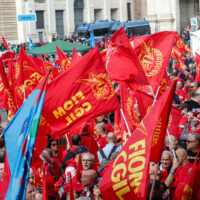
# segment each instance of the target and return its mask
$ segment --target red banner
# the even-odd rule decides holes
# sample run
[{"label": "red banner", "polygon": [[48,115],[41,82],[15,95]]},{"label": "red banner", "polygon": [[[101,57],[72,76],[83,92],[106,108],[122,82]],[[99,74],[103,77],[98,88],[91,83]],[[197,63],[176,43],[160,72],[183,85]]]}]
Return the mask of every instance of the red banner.
[{"label": "red banner", "polygon": [[6,97],[4,96],[7,101],[9,111],[10,109],[11,111],[13,116],[14,116],[18,109],[17,110],[16,101],[15,103],[13,92],[11,88],[10,87],[7,76],[4,69],[1,59],[0,60],[0,73],[2,80],[5,90]]},{"label": "red banner", "polygon": [[57,52],[57,54],[59,58],[58,63],[61,68],[62,72],[69,68],[71,64],[71,63],[70,59],[66,56],[58,46],[56,46]]},{"label": "red banner", "polygon": [[199,83],[200,81],[200,55],[196,53],[195,52],[196,56],[196,71],[195,82]]},{"label": "red banner", "polygon": [[25,50],[21,47],[16,64],[15,68],[15,72],[16,86],[17,94],[20,99],[18,99],[18,103],[21,102],[21,104],[23,103],[24,99],[23,86],[25,90],[25,97],[27,98],[31,92],[32,92],[39,82],[43,79],[44,73],[43,69],[41,65],[38,66],[38,64],[34,62],[34,58],[28,55]]},{"label": "red banner", "polygon": [[[175,83],[170,89],[169,88],[166,92],[158,101],[150,111],[148,115],[143,119],[125,145],[122,149],[120,153],[112,163],[105,175],[102,179],[100,186],[100,190],[102,195],[104,199],[121,200],[134,199],[146,200],[149,169],[150,157],[154,150],[152,146],[155,142],[155,138],[161,137],[164,141],[162,134],[158,135],[157,136],[161,115],[163,120],[162,125],[165,129],[167,125],[167,119],[169,115],[174,93],[175,89]],[[160,151],[160,155],[162,152],[162,148],[157,148],[157,151]],[[159,139],[159,142],[163,143],[164,142]]]},{"label": "red banner", "polygon": [[[127,87],[123,86],[120,86],[120,94],[121,106],[123,110],[125,116],[130,130],[131,132],[132,133],[138,125],[139,124],[139,120],[137,112],[134,106],[136,101],[135,97]],[[122,119],[123,125],[123,129],[122,131],[123,133],[125,129],[126,133],[128,131],[124,123],[124,120]]]},{"label": "red banner", "polygon": [[47,90],[43,108],[44,117],[46,118],[50,125],[50,127],[53,133],[66,132],[66,129],[69,129],[81,123],[101,114],[107,113],[116,109],[119,109],[120,105],[111,82],[108,77],[98,49],[94,48],[86,54],[79,59],[74,65],[65,72],[64,72],[57,77],[47,86]]},{"label": "red banner", "polygon": [[9,50],[9,47],[3,35],[2,34],[2,39],[3,43],[7,50]]},{"label": "red banner", "polygon": [[163,31],[165,32],[161,32],[150,35],[140,36],[135,37],[131,39],[130,40],[134,51],[138,59],[141,66],[144,71],[147,78],[155,93],[160,83],[165,71],[166,71],[166,67],[168,66],[168,62],[170,57],[172,48],[174,43],[177,32],[167,31]]},{"label": "red banner", "polygon": [[80,60],[78,59],[82,57],[78,55],[76,51],[75,46],[73,49],[72,58],[71,65],[75,65],[73,64],[76,63],[78,61]]},{"label": "red banner", "polygon": [[183,200],[187,199],[190,200],[194,199],[196,198],[191,198],[195,196],[195,194],[193,193],[195,185],[195,178],[197,169],[196,168],[197,164],[198,156],[199,153],[198,152],[194,163],[193,164],[192,168],[189,175],[186,180],[185,183],[185,185],[183,189],[182,194],[180,199]]},{"label": "red banner", "polygon": [[[140,113],[141,118],[142,120],[145,116],[147,112],[148,113],[150,109],[154,99],[153,97],[140,91],[137,91],[136,94],[136,96]],[[168,125],[168,129],[171,135],[175,135],[173,136],[177,137],[178,127],[181,116],[181,110],[173,106],[172,105],[171,111],[169,117]]]},{"label": "red banner", "polygon": [[176,39],[176,44],[177,48],[181,50],[182,51],[189,53],[191,53],[191,51],[189,47],[184,43],[182,39],[178,34],[177,32]]},{"label": "red banner", "polygon": [[116,82],[122,83],[122,82],[127,84],[133,89],[135,89],[136,84],[139,85],[147,85],[149,84],[145,75],[140,65],[139,64],[138,60],[134,53],[127,36],[123,28],[121,28],[114,34],[113,34],[109,41],[109,45],[108,47],[106,56],[107,60],[106,65],[108,73],[110,79]]},{"label": "red banner", "polygon": [[8,65],[11,60],[11,55],[12,57],[12,59],[14,63],[17,61],[17,54],[14,53],[9,51],[5,51],[7,52],[2,52],[2,53],[1,57],[2,61],[4,67]]}]

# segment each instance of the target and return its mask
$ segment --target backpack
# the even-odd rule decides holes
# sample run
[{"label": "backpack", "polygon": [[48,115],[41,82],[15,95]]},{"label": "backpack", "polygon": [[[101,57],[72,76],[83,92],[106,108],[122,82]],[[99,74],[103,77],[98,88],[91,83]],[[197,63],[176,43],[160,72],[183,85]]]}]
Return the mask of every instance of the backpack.
[{"label": "backpack", "polygon": [[68,150],[67,151],[67,155],[66,155],[62,164],[62,171],[65,171],[65,169],[67,165],[67,163],[66,165],[67,161],[71,160],[71,159],[76,157],[76,155],[78,152],[76,149],[73,153],[70,149]]},{"label": "backpack", "polygon": [[116,144],[111,150],[110,154],[109,154],[107,158],[103,150],[104,149],[100,149],[99,151],[102,157],[102,160],[100,164],[100,168],[104,167],[105,165],[111,161],[111,159],[110,159],[113,153],[116,151],[117,147]]}]

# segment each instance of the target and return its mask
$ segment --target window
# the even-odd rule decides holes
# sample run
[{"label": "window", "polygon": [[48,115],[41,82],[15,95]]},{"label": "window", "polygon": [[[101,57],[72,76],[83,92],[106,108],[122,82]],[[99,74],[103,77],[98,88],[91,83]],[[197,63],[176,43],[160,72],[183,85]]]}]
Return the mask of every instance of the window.
[{"label": "window", "polygon": [[44,29],[44,11],[36,11],[36,18],[37,16],[36,27],[38,29]]},{"label": "window", "polygon": [[128,17],[128,21],[131,21],[131,3],[127,3],[127,11]]}]

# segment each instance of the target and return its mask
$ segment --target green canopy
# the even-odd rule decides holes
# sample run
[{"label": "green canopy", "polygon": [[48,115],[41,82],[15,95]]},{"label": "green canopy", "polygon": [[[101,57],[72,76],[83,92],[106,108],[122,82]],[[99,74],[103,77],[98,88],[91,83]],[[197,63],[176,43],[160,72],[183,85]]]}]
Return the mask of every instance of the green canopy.
[{"label": "green canopy", "polygon": [[74,46],[77,52],[87,51],[91,49],[93,47],[77,44],[73,44],[75,43],[68,42],[61,40],[57,40],[51,43],[49,43],[43,46],[32,49],[34,50],[28,51],[28,53],[33,54],[57,54],[56,46],[58,46],[62,51],[66,53],[73,52],[73,50]]}]

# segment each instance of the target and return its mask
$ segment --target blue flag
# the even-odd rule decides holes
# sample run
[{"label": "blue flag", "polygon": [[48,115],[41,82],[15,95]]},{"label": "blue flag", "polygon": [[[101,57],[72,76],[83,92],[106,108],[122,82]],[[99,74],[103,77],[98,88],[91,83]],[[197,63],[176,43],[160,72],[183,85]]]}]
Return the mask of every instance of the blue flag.
[{"label": "blue flag", "polygon": [[3,133],[5,137],[5,141],[6,145],[8,161],[11,175],[11,177],[5,200],[24,200],[26,195],[26,189],[28,180],[31,161],[37,133],[38,127],[43,106],[43,104],[46,92],[46,86],[48,75],[47,75],[40,84],[30,95],[15,115],[9,124],[6,128]]},{"label": "blue flag", "polygon": [[29,35],[29,49],[32,50],[35,48],[31,38]]},{"label": "blue flag", "polygon": [[90,45],[91,47],[95,47],[95,42],[94,35],[92,31],[90,31]]}]

